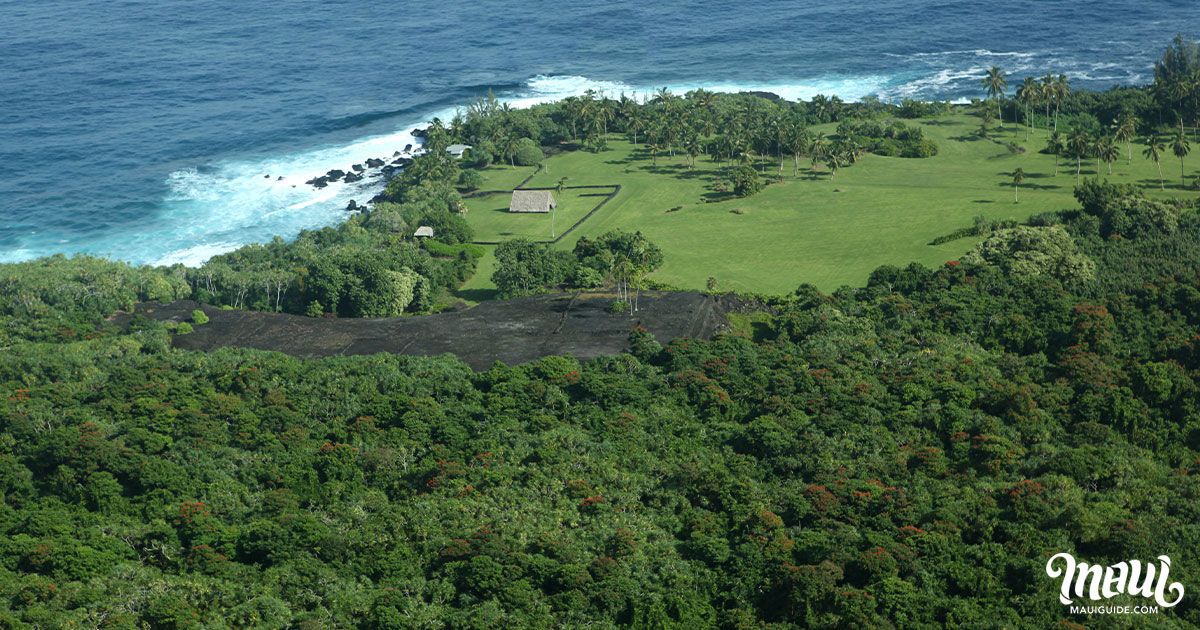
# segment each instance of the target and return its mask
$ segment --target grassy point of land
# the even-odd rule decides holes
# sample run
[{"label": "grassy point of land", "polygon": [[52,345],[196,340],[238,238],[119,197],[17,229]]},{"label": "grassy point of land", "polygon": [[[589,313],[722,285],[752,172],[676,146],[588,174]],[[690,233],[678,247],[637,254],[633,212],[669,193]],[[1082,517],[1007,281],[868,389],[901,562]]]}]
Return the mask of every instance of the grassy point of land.
[{"label": "grassy point of land", "polygon": [[[709,185],[721,172],[709,156],[699,155],[693,170],[681,154],[658,153],[656,166],[645,148],[615,138],[606,152],[573,151],[548,158],[526,187],[553,187],[564,176],[570,185],[622,185],[621,193],[555,247],[571,248],[580,236],[596,236],[612,229],[639,230],[662,248],[667,262],[651,277],[682,288],[701,290],[711,275],[723,290],[775,293],[789,292],[805,281],[827,291],[842,285],[862,285],[871,271],[884,264],[903,265],[916,261],[931,267],[962,255],[979,239],[966,238],[931,247],[930,240],[973,224],[974,217],[1021,220],[1038,213],[1074,207],[1075,159],[1062,154],[1055,177],[1055,156],[1038,152],[1046,146],[1045,130],[1036,128],[1025,141],[1025,128],[1007,122],[1003,131],[992,127],[989,139],[978,135],[979,117],[963,109],[935,120],[904,121],[920,127],[940,147],[937,157],[919,159],[866,155],[831,178],[828,171],[802,158],[798,177],[793,177],[793,162],[785,155],[782,183],[768,185],[759,194],[745,199],[713,192]],[[495,211],[508,203],[503,195],[468,200],[469,217],[479,240],[549,237],[549,216],[526,217]],[[1112,164],[1112,176],[1101,162],[1098,175],[1113,182],[1139,184],[1151,198],[1195,197],[1197,192],[1169,185],[1161,192],[1155,163],[1140,156],[1135,142],[1133,161],[1127,165],[1125,156]],[[487,168],[485,190],[500,190],[518,183],[534,170],[504,167]],[[469,296],[486,296],[494,263],[490,250],[475,277],[459,291]],[[595,204],[577,204],[578,197],[566,194],[555,224],[564,230]],[[1096,160],[1085,158],[1081,163],[1080,178],[1097,176]],[[1023,169],[1019,203],[1014,203],[1012,171]],[[761,176],[779,174],[779,159],[766,159]],[[836,124],[811,128],[815,132],[833,134]],[[1009,152],[1008,142],[1016,142],[1018,153]],[[1163,157],[1164,173],[1171,163]]]}]

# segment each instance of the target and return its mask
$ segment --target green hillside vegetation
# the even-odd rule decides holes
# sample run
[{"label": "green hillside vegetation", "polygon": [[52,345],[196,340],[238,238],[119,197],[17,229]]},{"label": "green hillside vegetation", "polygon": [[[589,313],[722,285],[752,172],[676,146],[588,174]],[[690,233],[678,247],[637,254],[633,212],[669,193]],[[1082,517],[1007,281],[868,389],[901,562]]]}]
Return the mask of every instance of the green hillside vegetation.
[{"label": "green hillside vegetation", "polygon": [[[456,359],[378,355],[307,361],[260,351],[189,352],[172,349],[164,325],[142,319],[127,333],[110,329],[46,342],[14,340],[0,356],[0,628],[352,628],[356,629],[649,628],[687,629],[990,628],[1109,627],[1110,617],[1070,616],[1043,568],[1049,555],[1066,551],[1096,564],[1171,556],[1171,580],[1195,585],[1200,468],[1200,223],[1195,215],[1111,186],[1081,188],[1077,209],[991,235],[959,263],[880,267],[863,287],[824,294],[807,284],[739,321],[746,331],[712,339],[655,340],[639,328],[630,333],[630,353],[587,362],[561,356],[474,373]],[[1200,625],[1195,589],[1188,588],[1181,604],[1155,615],[1155,628],[1180,629]],[[70,317],[132,297],[130,284],[108,283],[93,306],[65,309]],[[31,285],[70,287],[61,264],[26,270]],[[21,317],[4,301],[4,328]],[[1121,595],[1109,604],[1138,605],[1148,601]],[[46,318],[66,308],[47,304]]]},{"label": "green hillside vegetation", "polygon": [[[1162,628],[1200,627],[1200,291],[1200,219],[1188,181],[1188,150],[1200,112],[1200,49],[1179,37],[1157,65],[1154,87],[1073,93],[1061,75],[1023,81],[1014,99],[999,67],[988,73],[979,105],[845,103],[830,97],[789,105],[751,95],[657,94],[645,105],[596,95],[515,111],[480,98],[464,117],[430,126],[427,154],[389,183],[379,203],[339,225],[234,251],[199,267],[144,268],[80,255],[0,266],[0,630],[99,628],[122,630],[341,628],[358,630],[560,628],[696,630]],[[583,363],[567,355],[475,372],[454,357],[362,356],[309,360],[254,350],[184,351],[171,346],[193,323],[147,319],[139,302],[194,298],[230,307],[349,317],[425,313],[457,295],[478,300],[607,283],[623,311],[654,278],[697,288],[766,290],[713,339],[655,339],[640,326],[630,331],[628,352]],[[469,207],[457,185],[463,167],[481,169],[485,190],[556,184],[622,184],[622,191],[575,234],[552,246],[512,238],[477,260],[471,241],[502,213]],[[1072,615],[1044,570],[1048,558],[1063,551],[1096,566],[1171,557],[1170,581],[1187,585],[1180,601],[1150,616]],[[454,139],[476,147],[460,164],[439,149]],[[439,246],[413,240],[420,224],[437,228]],[[1057,127],[1061,157],[1036,152]],[[1151,600],[1119,594],[1104,604],[1135,607]],[[923,131],[898,137],[894,118]],[[109,316],[134,310],[126,330]],[[1166,185],[1175,159],[1185,179]]]}]

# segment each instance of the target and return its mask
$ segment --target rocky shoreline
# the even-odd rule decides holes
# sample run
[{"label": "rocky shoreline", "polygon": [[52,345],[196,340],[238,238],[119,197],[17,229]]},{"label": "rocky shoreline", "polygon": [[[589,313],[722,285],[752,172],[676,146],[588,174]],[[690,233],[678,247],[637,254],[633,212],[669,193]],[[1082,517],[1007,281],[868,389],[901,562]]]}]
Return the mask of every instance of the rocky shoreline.
[{"label": "rocky shoreline", "polygon": [[[422,151],[421,147],[408,142],[402,150],[394,151],[391,156],[376,158],[369,158],[360,163],[350,165],[344,169],[331,169],[324,174],[309,179],[303,183],[319,191],[336,183],[352,184],[366,180],[379,180],[384,187],[397,174],[407,168]],[[377,194],[365,203],[361,204],[352,198],[345,209],[350,212],[366,211],[368,205],[380,200],[381,195]],[[422,128],[412,129],[411,133],[414,138],[423,139],[426,131]],[[269,178],[269,174],[263,176]]]}]

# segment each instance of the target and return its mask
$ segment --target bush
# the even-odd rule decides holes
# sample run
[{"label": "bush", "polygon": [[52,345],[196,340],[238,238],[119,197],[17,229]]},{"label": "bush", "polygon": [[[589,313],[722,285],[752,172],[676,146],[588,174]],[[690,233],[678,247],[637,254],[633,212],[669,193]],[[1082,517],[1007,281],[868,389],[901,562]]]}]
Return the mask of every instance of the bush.
[{"label": "bush", "polygon": [[582,288],[593,288],[602,284],[603,278],[599,271],[587,266],[580,265],[576,268],[574,278],[572,283],[575,287]]},{"label": "bush", "polygon": [[625,300],[619,299],[613,301],[606,307],[606,311],[611,314],[615,314],[624,312],[630,310],[630,303]]},{"label": "bush", "polygon": [[183,323],[179,323],[175,330],[176,334],[181,335],[189,334],[194,332],[192,325],[186,322],[181,322]]},{"label": "bush", "polygon": [[524,139],[514,156],[515,164],[521,166],[533,166],[539,164],[544,159],[544,155],[540,146],[536,145],[532,140]]},{"label": "bush", "polygon": [[197,309],[192,311],[192,321],[194,324],[201,325],[209,322],[210,318],[201,310]]},{"label": "bush", "polygon": [[465,158],[467,164],[476,168],[484,168],[488,166],[495,160],[496,153],[495,146],[490,142],[484,141],[477,144],[467,151]]},{"label": "bush", "polygon": [[476,170],[472,169],[466,169],[460,172],[458,180],[458,184],[468,189],[475,190],[479,189],[483,184],[486,178],[483,174]]}]

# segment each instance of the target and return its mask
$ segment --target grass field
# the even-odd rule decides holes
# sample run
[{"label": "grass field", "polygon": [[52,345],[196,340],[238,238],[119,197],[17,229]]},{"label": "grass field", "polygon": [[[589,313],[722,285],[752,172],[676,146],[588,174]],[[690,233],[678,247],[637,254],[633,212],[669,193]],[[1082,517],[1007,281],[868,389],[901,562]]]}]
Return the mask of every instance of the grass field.
[{"label": "grass field", "polygon": [[606,195],[612,192],[611,188],[566,189],[560,194],[556,194],[557,208],[553,213],[508,213],[511,195],[508,191],[482,195],[465,199],[468,210],[467,218],[475,232],[475,240],[489,242],[501,241],[521,237],[548,241],[564,232],[600,203],[606,197],[597,195]]},{"label": "grass field", "polygon": [[[1075,183],[1075,160],[1062,157],[1056,177],[1054,156],[1038,153],[1045,145],[1045,131],[1038,129],[1026,140],[1025,127],[1018,127],[1015,139],[1024,152],[1013,154],[1003,145],[1014,139],[1014,126],[1008,123],[1002,132],[993,127],[990,140],[977,136],[978,117],[961,110],[936,120],[906,122],[923,126],[927,137],[939,144],[939,154],[933,158],[915,159],[867,155],[831,179],[827,170],[810,171],[810,161],[802,159],[799,177],[794,178],[790,159],[783,166],[784,183],[770,185],[754,197],[703,203],[718,198],[707,186],[720,171],[703,155],[691,171],[682,156],[659,155],[656,167],[646,152],[626,141],[612,141],[607,152],[574,151],[550,157],[527,187],[550,187],[565,175],[570,185],[621,184],[622,192],[556,247],[570,248],[581,235],[595,236],[612,229],[639,230],[664,249],[666,263],[651,277],[685,289],[703,289],[709,276],[717,278],[719,289],[773,293],[789,292],[805,281],[827,291],[842,285],[862,286],[871,271],[883,264],[905,265],[914,261],[931,266],[956,258],[971,248],[978,239],[962,239],[938,246],[927,245],[934,238],[972,224],[976,215],[994,219],[1023,219],[1034,213],[1077,207],[1072,194]],[[1152,198],[1197,197],[1196,191],[1180,189],[1179,160],[1168,154],[1162,163],[1167,189],[1160,192],[1157,166],[1140,155],[1141,145],[1133,144],[1133,160],[1127,164],[1125,145],[1110,177],[1102,162],[1098,173],[1114,182],[1141,184]],[[491,286],[489,253],[476,276],[463,289],[471,296],[485,296]],[[474,211],[467,215],[478,231],[494,230],[507,217]],[[486,189],[499,189],[498,179],[514,177],[523,169],[488,168]],[[1018,167],[1027,175],[1014,204],[1011,172]],[[1097,175],[1095,160],[1083,160],[1081,177]],[[1193,159],[1185,161],[1190,182],[1196,177]],[[778,173],[779,162],[767,160],[766,174]],[[834,125],[813,129],[831,135]]]}]

